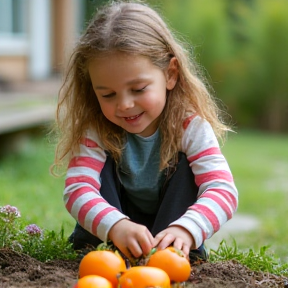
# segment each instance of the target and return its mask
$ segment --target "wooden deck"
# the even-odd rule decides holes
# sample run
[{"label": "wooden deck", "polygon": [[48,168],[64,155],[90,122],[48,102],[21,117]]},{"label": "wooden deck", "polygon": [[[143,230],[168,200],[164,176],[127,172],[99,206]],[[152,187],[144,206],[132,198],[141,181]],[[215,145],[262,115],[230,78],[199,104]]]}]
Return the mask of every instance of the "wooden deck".
[{"label": "wooden deck", "polygon": [[58,92],[60,85],[59,79],[54,79],[49,81],[32,83],[21,83],[5,91],[0,91],[0,135],[2,135],[14,133],[48,124],[52,122],[55,116],[55,112]]},{"label": "wooden deck", "polygon": [[39,101],[39,99],[34,99],[34,102],[31,102],[31,98],[22,97],[19,101],[20,102],[0,101],[0,134],[4,134],[9,133],[20,131],[24,129],[34,128],[34,127],[49,123],[54,119],[55,109],[55,105],[46,100]]}]

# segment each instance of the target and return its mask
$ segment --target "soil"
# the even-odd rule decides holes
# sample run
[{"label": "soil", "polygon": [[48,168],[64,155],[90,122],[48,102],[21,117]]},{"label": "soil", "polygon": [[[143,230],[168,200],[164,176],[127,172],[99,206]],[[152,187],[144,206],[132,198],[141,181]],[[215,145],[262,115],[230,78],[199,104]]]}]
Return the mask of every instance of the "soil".
[{"label": "soil", "polygon": [[[36,260],[26,255],[22,254],[6,249],[0,249],[0,288],[37,287],[72,288],[77,281],[77,275],[79,264],[79,260],[55,260],[44,263]],[[191,275],[188,281],[179,287],[192,288],[202,288],[206,287],[213,288],[223,287],[232,288],[261,287],[284,287],[288,288],[288,278],[259,272],[254,272],[234,261],[227,261],[220,263],[199,263],[193,265]]]}]

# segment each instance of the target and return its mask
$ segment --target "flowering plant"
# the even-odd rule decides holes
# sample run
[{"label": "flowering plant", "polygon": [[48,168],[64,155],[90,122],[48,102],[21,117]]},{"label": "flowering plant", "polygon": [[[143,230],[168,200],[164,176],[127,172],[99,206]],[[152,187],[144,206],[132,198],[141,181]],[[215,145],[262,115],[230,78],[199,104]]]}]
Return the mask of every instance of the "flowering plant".
[{"label": "flowering plant", "polygon": [[0,248],[7,247],[7,246],[14,247],[19,247],[20,243],[16,243],[17,241],[16,242],[17,235],[14,233],[13,228],[18,225],[16,219],[21,217],[20,211],[15,207],[10,205],[5,205],[7,206],[0,207]]},{"label": "flowering plant", "polygon": [[72,259],[76,257],[76,254],[70,245],[64,237],[64,230],[62,226],[60,233],[56,233],[52,231],[43,230],[35,224],[26,224],[22,218],[21,220],[21,214],[17,207],[9,205],[0,206],[0,248],[8,248],[31,256],[32,257],[41,261],[45,261],[55,259]]},{"label": "flowering plant", "polygon": [[0,217],[2,221],[7,222],[12,222],[17,218],[21,217],[20,211],[17,208],[17,207],[9,205],[5,205],[7,206],[0,207]]}]

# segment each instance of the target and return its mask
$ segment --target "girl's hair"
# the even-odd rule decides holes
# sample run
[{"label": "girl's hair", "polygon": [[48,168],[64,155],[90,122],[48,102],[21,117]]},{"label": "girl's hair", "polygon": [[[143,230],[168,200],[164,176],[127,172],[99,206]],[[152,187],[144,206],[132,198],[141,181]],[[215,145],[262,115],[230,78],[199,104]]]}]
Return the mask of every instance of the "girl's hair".
[{"label": "girl's hair", "polygon": [[71,152],[76,150],[85,131],[91,127],[95,129],[104,147],[118,163],[121,157],[121,151],[126,139],[124,130],[106,119],[102,112],[96,96],[93,90],[88,71],[89,61],[95,57],[106,56],[116,51],[136,55],[144,56],[150,59],[152,63],[164,71],[168,68],[171,58],[176,57],[179,71],[178,78],[175,88],[167,92],[167,98],[166,105],[162,113],[159,125],[161,136],[161,159],[160,168],[162,169],[168,166],[170,161],[175,158],[179,149],[179,142],[183,132],[182,123],[188,113],[196,113],[211,124],[216,135],[222,139],[228,128],[219,117],[220,111],[207,89],[207,86],[199,74],[187,51],[180,41],[176,40],[158,13],[144,4],[128,2],[117,1],[100,8],[77,44],[69,62],[67,74],[59,94],[59,102],[57,110],[56,130],[58,131],[59,140],[56,151],[54,167],[59,167],[67,163],[72,156]]}]

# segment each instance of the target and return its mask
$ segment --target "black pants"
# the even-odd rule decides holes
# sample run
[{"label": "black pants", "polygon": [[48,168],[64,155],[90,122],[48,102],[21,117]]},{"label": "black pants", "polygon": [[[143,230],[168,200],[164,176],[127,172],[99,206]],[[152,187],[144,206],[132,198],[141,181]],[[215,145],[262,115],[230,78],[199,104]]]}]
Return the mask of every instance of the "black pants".
[{"label": "black pants", "polygon": [[[195,183],[194,177],[185,154],[179,151],[178,158],[178,162],[175,167],[166,169],[166,181],[160,193],[159,206],[158,212],[154,215],[146,214],[138,210],[126,197],[124,188],[122,186],[117,176],[115,164],[114,160],[108,155],[106,162],[101,173],[101,186],[100,193],[105,200],[111,205],[115,207],[124,214],[128,216],[133,222],[144,225],[148,228],[153,236],[167,228],[170,223],[176,220],[184,214],[189,206],[195,203],[197,199],[198,188]],[[88,244],[97,247],[102,241],[83,228],[77,223],[73,233],[69,238],[69,241],[73,243],[73,246],[76,250],[84,248]],[[201,254],[206,253],[202,244],[198,249],[194,250],[196,254],[200,253],[200,258],[206,258]]]}]

